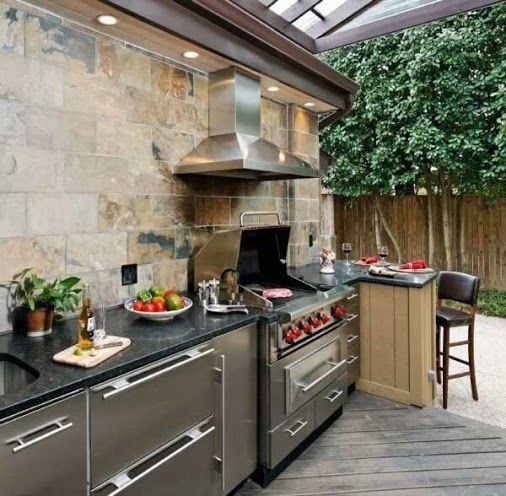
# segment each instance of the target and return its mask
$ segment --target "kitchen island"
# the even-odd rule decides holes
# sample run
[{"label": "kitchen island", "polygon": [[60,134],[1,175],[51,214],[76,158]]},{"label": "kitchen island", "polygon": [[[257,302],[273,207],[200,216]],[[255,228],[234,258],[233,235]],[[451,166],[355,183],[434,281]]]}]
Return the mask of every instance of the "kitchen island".
[{"label": "kitchen island", "polygon": [[436,272],[424,274],[399,273],[393,278],[370,275],[366,269],[340,261],[336,263],[335,274],[320,274],[318,264],[312,264],[294,270],[292,274],[322,289],[342,284],[355,285],[359,288],[360,300],[360,376],[356,384],[357,389],[400,402],[421,407],[432,404],[435,394],[434,372],[435,368],[435,342]]}]

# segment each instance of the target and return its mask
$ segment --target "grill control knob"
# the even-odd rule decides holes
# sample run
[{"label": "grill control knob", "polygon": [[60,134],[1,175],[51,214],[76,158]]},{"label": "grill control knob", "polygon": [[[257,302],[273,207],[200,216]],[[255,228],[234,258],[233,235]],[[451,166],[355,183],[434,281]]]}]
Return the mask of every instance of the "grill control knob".
[{"label": "grill control knob", "polygon": [[317,319],[314,319],[313,322],[314,327],[317,328],[321,326],[322,324],[322,319],[321,321],[318,317]]},{"label": "grill control knob", "polygon": [[308,323],[301,320],[298,324],[298,327],[302,332],[307,334],[310,333],[311,327]]},{"label": "grill control knob", "polygon": [[323,324],[326,324],[330,319],[330,318],[327,314],[323,313],[320,316],[320,318]]},{"label": "grill control knob", "polygon": [[294,342],[296,338],[295,334],[294,336],[293,328],[291,326],[285,330],[284,335],[284,339],[286,343],[290,344]]}]

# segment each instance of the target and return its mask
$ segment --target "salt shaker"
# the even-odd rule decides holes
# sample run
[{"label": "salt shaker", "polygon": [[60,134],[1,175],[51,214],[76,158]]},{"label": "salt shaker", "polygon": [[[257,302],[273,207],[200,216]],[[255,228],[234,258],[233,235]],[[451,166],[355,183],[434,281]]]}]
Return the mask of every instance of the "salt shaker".
[{"label": "salt shaker", "polygon": [[208,303],[209,297],[209,287],[208,283],[204,280],[198,283],[198,298],[199,306],[204,307],[206,307]]},{"label": "salt shaker", "polygon": [[218,279],[214,278],[213,279],[209,281],[209,303],[212,304],[218,304],[219,302],[220,286],[220,282]]}]

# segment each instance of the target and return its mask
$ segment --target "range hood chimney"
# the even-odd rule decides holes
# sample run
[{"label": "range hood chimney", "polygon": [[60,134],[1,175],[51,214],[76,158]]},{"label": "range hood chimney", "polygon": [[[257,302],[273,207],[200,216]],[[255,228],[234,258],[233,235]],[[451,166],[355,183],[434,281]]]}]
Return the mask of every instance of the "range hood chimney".
[{"label": "range hood chimney", "polygon": [[209,82],[209,137],[205,139],[174,168],[174,174],[194,174],[233,178],[257,180],[267,180],[309,178],[319,177],[319,172],[308,163],[292,155],[260,137],[261,131],[261,93],[260,78],[236,67],[230,67],[210,74]]}]

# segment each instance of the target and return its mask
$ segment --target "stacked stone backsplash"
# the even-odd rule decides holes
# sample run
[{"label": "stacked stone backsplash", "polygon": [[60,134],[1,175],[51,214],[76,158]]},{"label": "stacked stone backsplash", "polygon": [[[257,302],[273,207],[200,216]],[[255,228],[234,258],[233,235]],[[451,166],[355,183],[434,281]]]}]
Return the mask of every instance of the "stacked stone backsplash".
[{"label": "stacked stone backsplash", "polygon": [[[241,210],[276,210],[293,226],[289,257],[290,265],[301,265],[314,259],[318,251],[319,219],[319,180],[254,182],[193,177],[182,179],[172,175],[170,168],[208,134],[207,76],[159,57],[16,1],[5,0],[0,3],[0,285],[7,281],[21,268],[29,266],[48,277],[73,273],[91,284],[94,296],[112,306],[120,303],[129,293],[120,284],[120,266],[127,263],[139,263],[139,287],[154,283],[186,290],[188,266],[192,256],[216,229],[238,224]],[[265,98],[262,102],[262,132],[265,138],[318,166],[318,140],[317,117],[303,109],[285,106]],[[6,288],[0,288],[0,332],[9,329]],[[316,244],[311,250],[308,245],[310,233]]]}]

